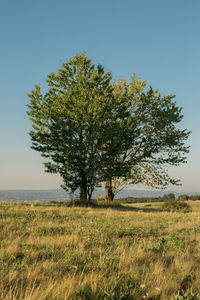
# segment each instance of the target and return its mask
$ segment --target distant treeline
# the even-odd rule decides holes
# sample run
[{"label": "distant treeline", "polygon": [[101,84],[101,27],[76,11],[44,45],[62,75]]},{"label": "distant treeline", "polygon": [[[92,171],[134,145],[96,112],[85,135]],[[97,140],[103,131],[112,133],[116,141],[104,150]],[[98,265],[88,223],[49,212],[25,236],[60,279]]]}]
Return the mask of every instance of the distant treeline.
[{"label": "distant treeline", "polygon": [[121,199],[117,199],[121,202],[126,203],[137,203],[154,202],[164,202],[168,200],[180,200],[184,201],[191,200],[197,201],[195,200],[200,200],[200,195],[190,195],[190,196],[185,194],[181,195],[180,195],[176,198],[174,194],[172,193],[157,197],[129,197],[131,196]]},{"label": "distant treeline", "polygon": [[185,201],[190,200],[194,200],[192,201],[200,200],[200,195],[196,194],[198,195],[188,195],[184,194],[184,195],[177,196],[179,197],[176,199]]},{"label": "distant treeline", "polygon": [[138,203],[153,202],[162,202],[166,201],[166,198],[159,196],[161,197],[128,197],[121,199],[115,199],[118,200],[123,203]]}]

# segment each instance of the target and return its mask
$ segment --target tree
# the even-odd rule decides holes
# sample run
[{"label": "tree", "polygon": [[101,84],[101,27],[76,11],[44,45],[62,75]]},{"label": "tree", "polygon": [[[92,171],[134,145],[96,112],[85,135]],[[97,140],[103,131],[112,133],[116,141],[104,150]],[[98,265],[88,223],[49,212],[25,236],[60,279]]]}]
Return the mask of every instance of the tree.
[{"label": "tree", "polygon": [[[47,172],[58,173],[63,177],[63,188],[73,192],[78,189],[80,190],[80,199],[85,201],[90,200],[95,186],[97,184],[103,180],[103,173],[104,167],[108,165],[108,157],[107,153],[112,151],[112,146],[111,141],[115,140],[115,145],[117,140],[122,135],[120,124],[116,124],[116,119],[119,117],[123,119],[126,113],[126,109],[120,106],[125,99],[115,100],[113,94],[113,88],[111,84],[111,72],[104,73],[103,67],[99,65],[95,68],[91,60],[87,58],[85,54],[77,55],[68,62],[63,64],[63,68],[58,70],[58,74],[52,73],[48,76],[47,82],[49,86],[48,90],[43,96],[39,86],[36,86],[34,91],[29,94],[30,100],[28,107],[28,114],[33,124],[33,129],[30,133],[32,141],[32,148],[40,152],[43,157],[50,160],[44,164]],[[123,148],[123,145],[116,150],[116,155],[120,155]],[[115,124],[115,127],[113,131],[113,124]]]},{"label": "tree", "polygon": [[[147,164],[139,163],[135,165],[134,165],[132,169],[130,174],[129,174],[125,177],[118,177],[117,179],[115,176],[112,180],[111,191],[106,191],[106,195],[111,195],[111,199],[105,199],[108,201],[113,200],[116,195],[126,187],[130,184],[142,184],[152,189],[165,189],[169,184],[169,183],[177,185],[179,185],[179,180],[175,180],[169,177],[169,176],[166,170],[160,166],[155,166],[152,164]],[[171,196],[173,195],[172,199],[176,199],[174,194],[170,194]],[[105,185],[105,191],[107,189],[106,188],[110,188],[110,186],[106,187]]]},{"label": "tree", "polygon": [[72,191],[80,190],[80,199],[85,201],[90,200],[95,186],[105,180],[106,194],[107,200],[112,200],[115,194],[113,188],[113,180],[128,180],[136,183],[145,182],[164,186],[170,182],[176,184],[177,182],[169,177],[162,166],[166,164],[176,165],[186,161],[185,153],[189,150],[184,144],[188,137],[189,131],[176,129],[175,125],[182,120],[181,110],[173,101],[174,95],[163,97],[151,88],[145,93],[146,82],[136,80],[135,73],[129,85],[124,79],[117,82],[111,83],[111,72],[104,73],[103,67],[99,65],[96,68],[91,59],[87,59],[86,54],[76,55],[76,56],[63,64],[63,68],[58,70],[58,74],[51,73],[46,80],[50,88],[43,96],[39,85],[29,94],[30,100],[28,114],[33,124],[33,129],[30,133],[32,141],[32,148],[39,152],[49,161],[44,164],[47,172],[59,173],[63,179],[63,188]]},{"label": "tree", "polygon": [[178,200],[185,201],[189,200],[190,196],[189,198],[189,195],[185,194],[181,195],[179,195],[178,198]]},{"label": "tree", "polygon": [[165,195],[164,194],[163,199],[167,201],[168,200],[175,200],[175,195],[172,193],[170,193]]},{"label": "tree", "polygon": [[[145,92],[146,83],[136,79],[135,74],[133,74],[132,80],[129,85],[124,79],[114,83],[114,98],[121,99],[126,99],[129,115],[123,119],[118,118],[116,122],[121,124],[121,132],[126,135],[127,142],[124,148],[126,150],[118,156],[114,150],[112,155],[105,170],[105,200],[110,201],[115,197],[115,181],[123,182],[141,183],[158,187],[166,187],[169,183],[178,185],[180,181],[170,178],[164,167],[166,165],[178,165],[187,161],[185,154],[189,152],[189,147],[185,143],[190,133],[185,130],[180,130],[175,126],[182,120],[183,116],[181,113],[182,108],[179,108],[173,100],[175,96],[171,95],[162,97],[158,91],[154,91],[151,87]],[[113,150],[121,146],[113,140]]]}]

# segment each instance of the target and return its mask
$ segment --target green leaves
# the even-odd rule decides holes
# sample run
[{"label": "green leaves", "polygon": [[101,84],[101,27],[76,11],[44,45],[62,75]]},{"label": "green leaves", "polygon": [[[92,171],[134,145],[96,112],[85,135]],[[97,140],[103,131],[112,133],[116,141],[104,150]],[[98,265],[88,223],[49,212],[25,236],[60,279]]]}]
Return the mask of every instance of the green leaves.
[{"label": "green leaves", "polygon": [[45,164],[46,171],[61,174],[65,188],[74,191],[79,188],[84,198],[90,197],[95,186],[103,181],[118,178],[123,181],[129,179],[136,182],[143,182],[166,186],[167,182],[176,183],[176,181],[170,179],[162,168],[163,164],[177,165],[186,160],[185,154],[189,149],[184,145],[190,133],[185,130],[176,129],[176,125],[182,120],[181,108],[177,107],[173,100],[175,96],[171,95],[163,97],[151,88],[146,91],[146,82],[139,79],[133,73],[132,80],[128,85],[126,78],[111,84],[111,72],[105,73],[101,65],[96,66],[83,54],[74,56],[57,71],[59,72],[48,75],[47,82],[50,89],[43,95],[39,86],[35,86],[35,90],[28,94],[30,101],[27,112],[31,120],[33,129],[30,133],[32,141],[32,148],[39,152],[48,160]]},{"label": "green leaves", "polygon": [[[128,183],[141,183],[154,188],[164,188],[169,184],[179,184],[179,181],[170,178],[167,172],[162,166],[166,164],[171,165],[178,165],[183,162],[187,162],[185,154],[189,152],[189,147],[184,145],[190,133],[189,131],[177,129],[176,125],[181,121],[183,117],[181,113],[182,108],[177,107],[174,101],[175,95],[170,95],[162,97],[158,92],[153,90],[151,87],[145,92],[146,83],[136,79],[135,74],[133,74],[132,80],[128,85],[125,79],[119,80],[114,83],[114,94],[116,105],[119,105],[117,123],[120,124],[120,131],[118,131],[120,143],[113,139],[113,147],[115,150],[118,146],[122,150],[114,153],[112,161],[112,166],[107,165],[106,172],[112,186],[106,184],[106,188],[112,190],[114,195]],[[112,177],[115,181],[110,181]]]},{"label": "green leaves", "polygon": [[99,65],[95,68],[90,59],[87,59],[85,55],[81,54],[74,57],[67,63],[63,63],[63,68],[58,70],[58,74],[52,73],[48,76],[49,91],[42,96],[39,86],[29,95],[30,101],[28,114],[33,124],[33,129],[30,133],[32,141],[32,148],[42,153],[43,156],[50,160],[45,165],[47,172],[57,172],[62,176],[65,188],[74,191],[78,188],[85,191],[85,197],[91,197],[91,192],[96,184],[102,180],[102,170],[106,156],[104,145],[108,139],[107,134],[112,135],[110,116],[115,107],[113,100],[111,80],[111,73],[104,73],[103,67]]}]

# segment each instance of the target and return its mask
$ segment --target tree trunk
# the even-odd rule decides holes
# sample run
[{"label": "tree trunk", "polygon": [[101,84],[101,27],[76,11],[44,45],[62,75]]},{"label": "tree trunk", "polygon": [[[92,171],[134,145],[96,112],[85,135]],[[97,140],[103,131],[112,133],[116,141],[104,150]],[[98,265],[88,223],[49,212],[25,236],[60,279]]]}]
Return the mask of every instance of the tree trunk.
[{"label": "tree trunk", "polygon": [[105,201],[108,202],[109,202],[109,180],[106,180],[105,183]]},{"label": "tree trunk", "polygon": [[87,202],[87,186],[83,186],[85,185],[81,186],[80,187],[80,201],[88,203]]},{"label": "tree trunk", "polygon": [[91,202],[92,194],[94,190],[94,187],[93,186],[89,186],[87,190],[88,202],[90,203]]},{"label": "tree trunk", "polygon": [[112,179],[110,178],[111,179],[107,179],[105,182],[105,200],[106,202],[110,202],[113,201],[114,197],[114,194],[112,188]]}]

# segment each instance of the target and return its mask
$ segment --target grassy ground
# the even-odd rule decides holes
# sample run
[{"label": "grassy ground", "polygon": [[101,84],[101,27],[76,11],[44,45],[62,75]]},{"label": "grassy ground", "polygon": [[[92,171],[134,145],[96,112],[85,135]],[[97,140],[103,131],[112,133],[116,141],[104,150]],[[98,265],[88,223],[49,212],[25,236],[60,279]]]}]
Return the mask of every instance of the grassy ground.
[{"label": "grassy ground", "polygon": [[193,211],[189,213],[173,213],[159,211],[160,203],[130,205],[126,207],[100,208],[71,208],[63,206],[14,203],[0,202],[0,299],[4,300],[15,299],[38,300],[63,299],[122,299],[199,299],[197,294],[200,290],[200,203],[191,203]]}]

